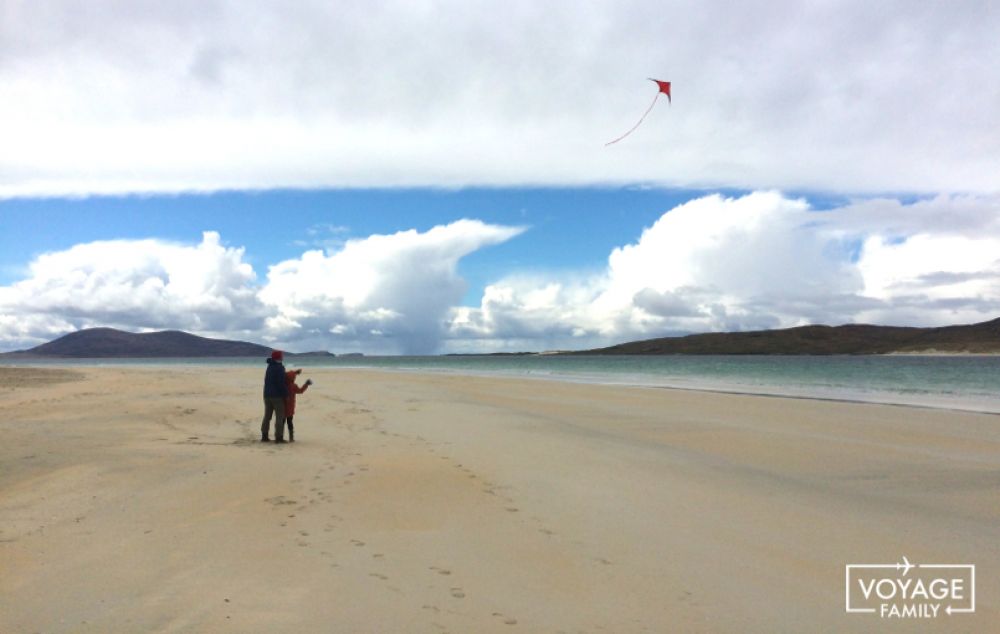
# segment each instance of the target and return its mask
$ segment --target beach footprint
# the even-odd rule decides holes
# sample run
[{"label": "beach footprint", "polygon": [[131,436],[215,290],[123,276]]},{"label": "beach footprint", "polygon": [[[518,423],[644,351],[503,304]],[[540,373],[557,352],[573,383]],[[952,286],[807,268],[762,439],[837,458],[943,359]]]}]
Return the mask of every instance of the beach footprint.
[{"label": "beach footprint", "polygon": [[515,625],[518,623],[517,619],[505,615],[499,612],[493,612],[493,616],[498,618],[502,620],[505,625]]},{"label": "beach footprint", "polygon": [[269,503],[274,506],[287,505],[295,505],[298,503],[294,500],[289,499],[284,496],[275,496],[273,497],[264,499],[264,501]]}]

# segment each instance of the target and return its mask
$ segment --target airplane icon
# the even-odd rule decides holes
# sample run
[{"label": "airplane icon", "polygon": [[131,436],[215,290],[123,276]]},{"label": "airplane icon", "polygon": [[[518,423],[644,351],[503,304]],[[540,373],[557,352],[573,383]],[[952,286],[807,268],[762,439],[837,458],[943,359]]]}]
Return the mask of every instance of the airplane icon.
[{"label": "airplane icon", "polygon": [[904,555],[902,558],[903,563],[897,563],[894,567],[898,570],[903,570],[902,576],[906,576],[910,569],[917,566],[910,563]]}]

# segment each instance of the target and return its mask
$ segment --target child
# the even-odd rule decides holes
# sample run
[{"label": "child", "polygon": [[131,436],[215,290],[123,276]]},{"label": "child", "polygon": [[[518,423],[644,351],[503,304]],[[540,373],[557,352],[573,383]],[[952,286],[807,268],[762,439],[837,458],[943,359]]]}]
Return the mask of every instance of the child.
[{"label": "child", "polygon": [[285,399],[285,412],[287,427],[289,435],[289,442],[295,442],[293,418],[295,412],[296,396],[298,394],[304,393],[312,383],[311,379],[307,379],[303,386],[298,386],[295,382],[296,377],[303,371],[301,369],[286,371],[287,395]]}]

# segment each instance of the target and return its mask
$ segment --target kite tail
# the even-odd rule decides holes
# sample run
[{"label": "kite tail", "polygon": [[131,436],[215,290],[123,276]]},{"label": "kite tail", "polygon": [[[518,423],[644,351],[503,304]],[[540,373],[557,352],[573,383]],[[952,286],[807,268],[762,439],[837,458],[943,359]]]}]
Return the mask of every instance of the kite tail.
[{"label": "kite tail", "polygon": [[646,117],[654,107],[660,93],[658,92],[654,98],[653,102],[651,104],[643,114],[637,123],[625,133],[619,137],[605,144],[607,146],[616,143],[630,135],[634,130],[638,128]]}]

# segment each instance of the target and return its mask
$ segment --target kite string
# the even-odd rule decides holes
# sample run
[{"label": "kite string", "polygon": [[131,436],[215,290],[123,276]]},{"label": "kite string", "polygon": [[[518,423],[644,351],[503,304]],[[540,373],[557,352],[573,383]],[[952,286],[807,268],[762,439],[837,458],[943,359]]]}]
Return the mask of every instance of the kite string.
[{"label": "kite string", "polygon": [[630,135],[631,133],[641,125],[643,121],[653,108],[659,96],[660,92],[657,92],[652,103],[643,114],[637,123],[625,133],[619,137],[605,144],[607,146],[616,143]]}]

